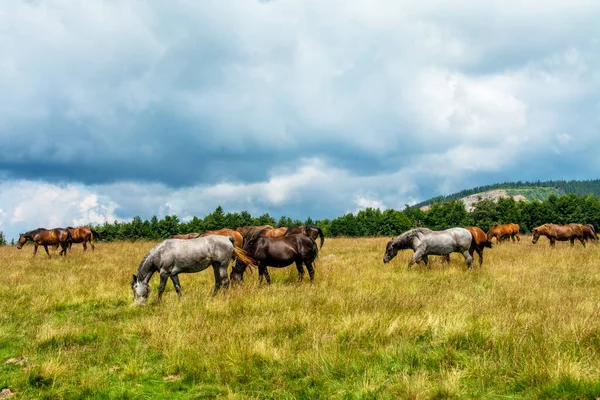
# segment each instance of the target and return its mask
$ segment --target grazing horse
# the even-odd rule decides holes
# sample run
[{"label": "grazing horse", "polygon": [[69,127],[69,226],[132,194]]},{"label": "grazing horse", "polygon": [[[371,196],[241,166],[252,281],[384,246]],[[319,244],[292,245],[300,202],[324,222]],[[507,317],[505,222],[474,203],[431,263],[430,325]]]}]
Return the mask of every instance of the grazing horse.
[{"label": "grazing horse", "polygon": [[229,236],[233,237],[233,242],[235,247],[243,248],[244,240],[243,236],[238,232],[234,230],[226,228],[212,231],[206,231],[201,234],[200,237],[204,237],[210,235]]},{"label": "grazing horse", "polygon": [[303,234],[307,236],[316,241],[318,236],[320,239],[320,248],[322,248],[324,241],[324,235],[321,229],[314,225],[308,225],[290,228],[286,231],[285,236],[293,234]]},{"label": "grazing horse", "polygon": [[194,239],[200,237],[200,235],[199,233],[191,232],[193,233],[183,234],[179,234],[177,233],[171,234],[169,238],[172,239],[179,239],[183,240]]},{"label": "grazing horse", "polygon": [[588,239],[597,241],[598,239],[594,226],[591,224],[586,224],[584,225],[580,225],[583,231],[584,236],[584,240],[588,241]]},{"label": "grazing horse", "polygon": [[239,227],[235,229],[238,232],[243,236],[245,242],[247,241],[262,231],[268,229],[272,229],[274,228],[270,225],[265,225],[261,226],[251,226]]},{"label": "grazing horse", "polygon": [[29,240],[33,241],[34,247],[33,256],[35,256],[40,245],[43,246],[49,258],[51,257],[48,251],[48,245],[60,245],[62,249],[59,254],[66,256],[67,254],[67,249],[72,240],[71,233],[66,229],[61,228],[49,229],[40,228],[21,234],[18,241],[17,248],[21,249],[25,243]]},{"label": "grazing horse", "polygon": [[[303,264],[307,267],[311,282],[314,278],[314,269],[312,264],[318,255],[318,248],[315,242],[310,238],[304,235],[291,235],[280,238],[268,238],[257,235],[245,244],[244,249],[250,258],[256,261],[259,269],[259,282],[262,282],[263,276],[270,285],[271,281],[267,268],[267,266],[279,268],[285,267],[295,263],[299,274],[298,282],[302,281],[304,273]],[[234,266],[231,275],[232,282],[239,282],[243,281],[243,276],[246,266],[242,263],[238,261]]]},{"label": "grazing horse", "polygon": [[584,233],[582,227],[578,224],[569,224],[563,225],[549,224],[545,224],[533,229],[532,242],[533,244],[537,243],[540,236],[546,236],[550,241],[550,246],[553,247],[556,241],[570,241],[571,245],[574,245],[575,239],[578,239],[585,248]]},{"label": "grazing horse", "polygon": [[425,228],[417,228],[408,231],[389,241],[386,246],[386,251],[383,258],[383,262],[387,263],[393,259],[399,250],[412,248],[414,254],[408,265],[409,269],[416,262],[421,259],[428,265],[428,255],[447,255],[453,252],[461,253],[464,256],[467,266],[470,267],[473,259],[468,249],[476,246],[474,237],[469,231],[463,228],[452,228],[440,231],[435,231]]},{"label": "grazing horse", "polygon": [[89,242],[93,253],[95,247],[93,241],[94,238],[100,238],[99,233],[93,229],[86,226],[77,228],[69,227],[65,228],[71,233],[72,241],[69,245],[70,250],[72,243],[82,243],[83,245],[84,253],[87,249],[87,243]]},{"label": "grazing horse", "polygon": [[[492,242],[488,241],[485,232],[478,227],[474,226],[470,226],[465,228],[470,232],[473,237],[475,241],[473,245],[469,248],[469,253],[472,257],[475,251],[478,253],[479,259],[479,265],[481,268],[483,261],[483,252],[486,247],[492,248]],[[450,256],[449,254],[445,256],[445,261],[448,262],[450,261]]]},{"label": "grazing horse", "polygon": [[139,266],[137,275],[133,275],[132,287],[135,303],[142,304],[147,300],[150,290],[149,282],[155,271],[160,273],[160,282],[158,292],[158,302],[160,303],[167,281],[170,278],[180,299],[182,298],[178,274],[198,272],[207,269],[211,264],[214,270],[215,282],[214,295],[222,287],[226,290],[229,284],[227,271],[230,260],[235,256],[240,263],[254,264],[253,260],[249,258],[243,250],[234,246],[232,238],[214,235],[188,240],[167,239],[157,245],[144,257]]},{"label": "grazing horse", "polygon": [[493,226],[487,233],[487,240],[491,243],[493,238],[496,238],[498,243],[502,240],[511,238],[514,243],[515,239],[520,242],[519,230],[520,232],[520,225],[513,223],[507,223],[509,224],[497,225]]}]

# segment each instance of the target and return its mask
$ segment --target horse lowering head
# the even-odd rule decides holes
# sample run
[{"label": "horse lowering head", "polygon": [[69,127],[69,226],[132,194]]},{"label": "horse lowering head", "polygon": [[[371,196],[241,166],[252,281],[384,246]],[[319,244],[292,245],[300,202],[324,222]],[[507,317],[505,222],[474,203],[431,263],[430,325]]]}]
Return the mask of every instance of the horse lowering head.
[{"label": "horse lowering head", "polygon": [[137,276],[134,273],[132,283],[132,288],[134,296],[134,302],[140,305],[144,304],[147,300],[150,292],[150,287],[148,283],[143,281],[139,281]]},{"label": "horse lowering head", "polygon": [[21,249],[24,245],[27,242],[28,238],[25,234],[20,234],[19,239],[17,245],[17,249]]},{"label": "horse lowering head", "polygon": [[532,231],[532,243],[535,244],[536,244],[539,238],[543,233],[542,231],[544,227],[545,226],[541,226],[541,227],[534,228]]},{"label": "horse lowering head", "polygon": [[394,239],[392,239],[387,243],[386,247],[386,251],[383,258],[383,262],[386,263],[390,262],[397,254],[398,252],[398,248],[394,246]]}]

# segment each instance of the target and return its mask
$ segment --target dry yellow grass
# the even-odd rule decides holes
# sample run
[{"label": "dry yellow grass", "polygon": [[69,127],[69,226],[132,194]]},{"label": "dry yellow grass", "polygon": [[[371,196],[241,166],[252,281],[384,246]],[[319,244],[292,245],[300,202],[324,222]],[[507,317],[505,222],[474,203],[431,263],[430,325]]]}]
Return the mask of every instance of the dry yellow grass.
[{"label": "dry yellow grass", "polygon": [[[144,254],[156,243],[98,243],[95,253],[84,254],[77,245],[67,259],[31,257],[32,248],[0,247],[0,389],[8,387],[22,398],[177,398],[204,397],[231,398],[494,398],[599,398],[600,394],[600,247],[562,244],[551,250],[544,238],[535,246],[525,236],[519,244],[506,243],[485,251],[484,267],[466,271],[462,257],[454,253],[450,266],[431,256],[431,267],[405,268],[412,252],[403,250],[389,265],[381,262],[387,238],[328,239],[317,261],[315,282],[296,284],[296,268],[270,269],[273,285],[259,287],[257,274],[246,274],[244,286],[211,298],[214,281],[212,271],[180,276],[184,299],[180,303],[170,283],[160,306],[155,305],[158,276],[152,279],[151,305],[142,307],[132,306],[131,278]],[[4,365],[5,360],[23,355],[30,360],[26,365]]]}]

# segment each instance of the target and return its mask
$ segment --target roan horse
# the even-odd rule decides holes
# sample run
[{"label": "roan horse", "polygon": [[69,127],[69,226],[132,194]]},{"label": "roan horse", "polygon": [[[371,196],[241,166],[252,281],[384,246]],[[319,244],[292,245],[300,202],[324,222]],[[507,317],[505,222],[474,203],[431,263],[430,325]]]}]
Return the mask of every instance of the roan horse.
[{"label": "roan horse", "polygon": [[221,287],[227,289],[229,282],[227,271],[230,260],[235,256],[238,262],[253,265],[254,261],[241,249],[233,246],[233,238],[214,235],[188,240],[167,239],[157,245],[144,257],[139,266],[137,275],[133,275],[132,287],[135,303],[142,304],[147,300],[150,290],[149,282],[155,271],[160,273],[160,282],[158,292],[158,302],[160,303],[167,281],[170,278],[180,299],[182,298],[178,274],[183,273],[192,273],[201,271],[212,265],[215,278],[215,286],[213,294],[216,294]]},{"label": "roan horse", "polygon": [[320,248],[322,248],[324,241],[324,235],[321,229],[314,225],[308,225],[290,228],[285,232],[285,236],[295,234],[303,234],[307,236],[316,241],[318,236],[320,239]]},{"label": "roan horse", "polygon": [[545,236],[549,239],[551,247],[555,246],[555,241],[570,241],[571,245],[574,245],[575,239],[578,239],[585,248],[584,233],[582,227],[578,224],[569,224],[563,225],[549,224],[545,224],[533,229],[532,241],[533,245],[537,242],[540,236]]},{"label": "roan horse", "polygon": [[[303,264],[307,267],[311,282],[314,278],[314,269],[312,264],[318,255],[318,248],[315,242],[310,238],[304,235],[291,235],[280,238],[267,238],[257,235],[245,244],[244,249],[250,258],[256,261],[259,269],[259,283],[265,276],[267,283],[271,282],[267,267],[268,266],[279,268],[285,267],[295,263],[299,274],[298,282],[302,281],[304,273]],[[242,282],[246,265],[238,260],[234,266],[231,275],[232,282]]]},{"label": "roan horse", "polygon": [[34,247],[33,256],[35,256],[40,245],[43,246],[49,258],[51,257],[48,251],[48,245],[60,245],[62,249],[59,254],[67,256],[67,249],[72,240],[71,233],[66,229],[61,228],[49,229],[39,228],[22,234],[21,233],[18,241],[17,248],[21,249],[25,243],[29,240],[33,241]]},{"label": "roan horse", "polygon": [[386,251],[383,258],[383,262],[387,263],[393,259],[399,250],[412,248],[414,254],[408,265],[409,269],[416,262],[422,259],[428,266],[428,255],[440,255],[444,256],[454,252],[460,253],[464,256],[467,266],[470,267],[473,259],[469,251],[472,246],[476,246],[475,239],[469,231],[463,228],[452,228],[440,231],[435,231],[425,228],[417,228],[408,231],[389,241],[386,246]]},{"label": "roan horse", "polygon": [[511,238],[514,243],[515,239],[520,242],[519,230],[520,232],[520,225],[513,223],[507,223],[509,224],[497,225],[493,226],[487,233],[487,240],[491,243],[493,238],[496,238],[498,243],[502,240]]},{"label": "roan horse", "polygon": [[[475,245],[470,247],[469,252],[470,255],[473,256],[474,252],[477,252],[479,259],[479,265],[481,268],[483,261],[483,252],[486,247],[492,248],[492,244],[489,240],[488,242],[485,232],[478,227],[474,226],[470,226],[465,228],[470,232],[473,237],[475,241]],[[445,256],[445,260],[448,262],[451,260],[449,254]]]}]

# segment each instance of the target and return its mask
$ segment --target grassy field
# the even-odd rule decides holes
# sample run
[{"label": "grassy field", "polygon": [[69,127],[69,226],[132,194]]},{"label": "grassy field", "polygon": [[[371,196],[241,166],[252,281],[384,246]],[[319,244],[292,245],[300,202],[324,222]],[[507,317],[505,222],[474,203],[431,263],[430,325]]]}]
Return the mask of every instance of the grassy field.
[{"label": "grassy field", "polygon": [[[155,243],[97,243],[96,252],[84,254],[78,244],[66,260],[55,256],[49,261],[42,252],[32,259],[32,246],[19,250],[14,247],[0,247],[0,389],[7,388],[19,398],[182,398],[410,398],[414,399],[469,398],[543,398],[594,399],[600,397],[600,247],[562,244],[551,250],[545,237],[535,246],[525,236],[519,244],[506,243],[486,250],[483,269],[466,270],[461,256],[454,254],[449,267],[433,256],[431,268],[420,266],[405,268],[412,251],[403,251],[389,264],[382,264],[386,238],[352,239],[327,239],[317,263],[315,282],[296,284],[296,268],[270,269],[273,285],[258,286],[257,273],[247,274],[244,285],[211,298],[214,281],[212,271],[180,276],[184,298],[180,303],[169,281],[161,306],[155,304],[158,276],[153,277],[150,305],[133,307],[130,281],[142,257]],[[8,359],[26,357],[21,363],[6,365]]]}]

